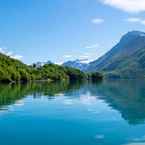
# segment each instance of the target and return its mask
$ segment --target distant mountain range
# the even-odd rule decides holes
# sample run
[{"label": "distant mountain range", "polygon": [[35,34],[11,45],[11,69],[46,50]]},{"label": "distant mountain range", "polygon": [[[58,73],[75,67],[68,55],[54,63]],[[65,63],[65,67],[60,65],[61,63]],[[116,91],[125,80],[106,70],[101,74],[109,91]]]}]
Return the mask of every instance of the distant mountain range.
[{"label": "distant mountain range", "polygon": [[83,62],[85,60],[80,60],[79,59],[72,61],[68,61],[64,63],[63,62],[63,66],[75,68],[82,70],[80,71],[85,71],[88,66],[88,64]]},{"label": "distant mountain range", "polygon": [[[81,66],[81,70],[91,72],[100,71],[98,72],[103,72],[106,76],[118,78],[132,78],[145,77],[145,34],[144,32],[136,31],[133,31],[129,32],[123,36],[117,45],[116,45],[109,51],[104,55],[98,59],[86,65],[86,63],[82,68]],[[68,66],[76,67],[74,64],[73,66],[71,62],[66,64],[68,64]],[[77,68],[79,64],[80,65],[81,64],[77,63]]]}]

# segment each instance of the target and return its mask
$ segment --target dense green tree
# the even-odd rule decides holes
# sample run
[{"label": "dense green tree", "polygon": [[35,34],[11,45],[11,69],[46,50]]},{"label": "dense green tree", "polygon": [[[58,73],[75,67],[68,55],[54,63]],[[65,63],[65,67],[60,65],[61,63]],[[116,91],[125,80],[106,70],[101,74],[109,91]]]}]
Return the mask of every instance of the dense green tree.
[{"label": "dense green tree", "polygon": [[10,57],[0,53],[0,82],[17,82],[21,81],[25,82],[34,80],[38,80],[56,81],[68,81],[77,80],[81,80],[85,78],[85,74],[82,72],[76,69],[65,67],[50,63],[39,67],[34,66],[36,65],[29,66],[25,64],[18,60],[11,58]]}]

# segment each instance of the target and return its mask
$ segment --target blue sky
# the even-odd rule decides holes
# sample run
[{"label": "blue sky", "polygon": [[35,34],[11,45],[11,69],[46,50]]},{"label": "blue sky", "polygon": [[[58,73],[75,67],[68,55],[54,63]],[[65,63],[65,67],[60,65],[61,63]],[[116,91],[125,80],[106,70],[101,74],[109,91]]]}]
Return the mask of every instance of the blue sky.
[{"label": "blue sky", "polygon": [[67,60],[80,59],[85,59],[92,60],[96,59],[110,49],[117,43],[122,35],[132,30],[136,30],[145,31],[145,0],[10,0],[0,0],[0,51],[15,58],[19,58],[24,62],[29,64],[34,62],[41,61],[46,61],[50,60],[54,62],[60,63]]}]

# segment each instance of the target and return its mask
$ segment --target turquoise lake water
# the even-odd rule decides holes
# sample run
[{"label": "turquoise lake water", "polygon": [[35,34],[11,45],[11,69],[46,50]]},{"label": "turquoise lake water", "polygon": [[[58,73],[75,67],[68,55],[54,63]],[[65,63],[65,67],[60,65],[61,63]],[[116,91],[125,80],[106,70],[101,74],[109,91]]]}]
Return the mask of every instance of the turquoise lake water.
[{"label": "turquoise lake water", "polygon": [[0,145],[145,145],[145,81],[129,80],[131,81],[123,80],[118,81],[105,81],[95,84],[90,83],[80,84],[79,83],[73,84],[49,84],[42,83],[22,85],[0,85]]}]

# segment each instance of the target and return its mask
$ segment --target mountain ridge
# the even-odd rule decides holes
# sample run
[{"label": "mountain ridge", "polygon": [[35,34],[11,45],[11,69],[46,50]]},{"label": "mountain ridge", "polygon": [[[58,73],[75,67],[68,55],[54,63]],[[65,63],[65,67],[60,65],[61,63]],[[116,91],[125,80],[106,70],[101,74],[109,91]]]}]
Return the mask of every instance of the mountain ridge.
[{"label": "mountain ridge", "polygon": [[140,31],[130,31],[122,37],[118,43],[109,51],[101,57],[95,61],[89,63],[87,70],[88,71],[98,71],[105,72],[105,74],[108,74],[109,72],[118,76],[118,77],[129,78],[140,77],[144,77],[145,71],[143,66],[140,65],[145,63],[145,33]]}]

